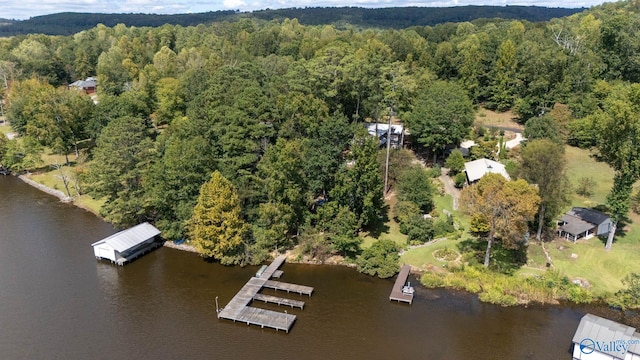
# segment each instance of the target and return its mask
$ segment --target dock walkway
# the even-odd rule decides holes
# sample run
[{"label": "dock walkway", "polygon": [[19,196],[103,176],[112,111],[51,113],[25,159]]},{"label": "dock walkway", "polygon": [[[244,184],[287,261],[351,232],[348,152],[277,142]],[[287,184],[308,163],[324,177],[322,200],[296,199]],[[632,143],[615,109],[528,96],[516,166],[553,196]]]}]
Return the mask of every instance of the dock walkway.
[{"label": "dock walkway", "polygon": [[404,302],[412,304],[413,297],[413,293],[409,294],[403,293],[402,289],[407,282],[407,279],[409,275],[411,267],[405,264],[401,269],[398,275],[389,297],[390,301],[393,300],[400,302]]},{"label": "dock walkway", "polygon": [[304,302],[295,300],[287,299],[269,295],[259,294],[260,290],[265,287],[291,291],[310,295],[313,291],[312,287],[290,284],[269,280],[274,275],[280,276],[283,272],[277,269],[284,263],[286,256],[282,255],[274,260],[258,277],[252,277],[240,290],[223,309],[218,312],[219,318],[242,322],[248,325],[258,325],[262,328],[267,327],[288,332],[296,319],[295,315],[257,308],[249,306],[252,301],[255,300],[302,308],[304,307]]}]

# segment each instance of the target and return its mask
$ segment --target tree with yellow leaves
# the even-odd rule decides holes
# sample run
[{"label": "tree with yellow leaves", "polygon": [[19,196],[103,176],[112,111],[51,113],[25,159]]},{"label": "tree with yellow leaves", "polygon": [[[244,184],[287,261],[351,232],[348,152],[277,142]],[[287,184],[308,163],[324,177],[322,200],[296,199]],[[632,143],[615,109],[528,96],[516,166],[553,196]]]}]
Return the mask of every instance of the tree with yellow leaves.
[{"label": "tree with yellow leaves", "polygon": [[244,239],[250,226],[241,218],[241,209],[237,190],[234,185],[216,170],[211,176],[210,180],[203,185],[189,225],[190,240],[198,252],[205,257],[212,257],[227,265],[241,263],[244,259]]},{"label": "tree with yellow leaves", "polygon": [[500,239],[505,246],[510,247],[519,246],[527,231],[527,222],[533,219],[537,212],[540,201],[537,188],[524,180],[508,181],[500,174],[489,173],[481,178],[479,182],[464,189],[461,194],[461,209],[465,214],[474,216],[485,222],[488,226],[488,242],[484,262],[485,267],[489,267],[491,248],[496,238]]}]

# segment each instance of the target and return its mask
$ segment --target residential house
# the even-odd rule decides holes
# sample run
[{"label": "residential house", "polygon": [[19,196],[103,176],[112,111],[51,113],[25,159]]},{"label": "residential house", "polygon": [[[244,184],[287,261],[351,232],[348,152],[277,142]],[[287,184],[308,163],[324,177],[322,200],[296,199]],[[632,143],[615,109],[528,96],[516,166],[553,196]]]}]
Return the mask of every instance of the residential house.
[{"label": "residential house", "polygon": [[[389,124],[385,123],[364,123],[363,125],[371,136],[376,136],[379,140],[379,147],[386,147],[386,142],[388,137],[389,129]],[[395,149],[404,147],[404,140],[406,131],[403,125],[395,124],[391,124],[391,129],[390,134],[391,144],[390,142],[391,147]]]},{"label": "residential house", "polygon": [[82,91],[89,95],[94,93],[96,92],[97,82],[96,78],[92,77],[89,77],[84,80],[78,80],[69,85],[69,88],[78,89],[76,90]]},{"label": "residential house", "polygon": [[465,163],[465,171],[467,178],[467,182],[470,184],[474,183],[482,178],[485,174],[490,173],[496,173],[502,175],[505,179],[510,180],[510,177],[506,170],[505,166],[498,162],[485,158],[481,158],[476,160]]},{"label": "residential house", "polygon": [[607,236],[612,226],[612,221],[610,217],[604,213],[594,209],[578,207],[574,207],[563,216],[560,222],[558,231],[558,235],[574,242],[581,238],[589,239],[594,236]]}]

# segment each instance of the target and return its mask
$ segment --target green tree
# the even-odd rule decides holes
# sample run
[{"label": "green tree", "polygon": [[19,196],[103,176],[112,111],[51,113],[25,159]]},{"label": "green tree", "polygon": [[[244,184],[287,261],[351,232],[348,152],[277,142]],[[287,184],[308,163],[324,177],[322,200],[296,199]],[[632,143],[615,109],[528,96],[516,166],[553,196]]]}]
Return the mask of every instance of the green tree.
[{"label": "green tree", "polygon": [[539,193],[541,199],[538,214],[538,227],[536,235],[536,239],[540,242],[543,226],[549,226],[560,212],[562,207],[568,204],[568,193],[570,186],[566,174],[566,159],[564,155],[564,147],[548,139],[538,139],[527,143],[527,146],[522,149],[521,154],[522,161],[521,172],[521,176],[531,184],[537,185]]},{"label": "green tree", "polygon": [[545,116],[530,118],[525,124],[525,128],[523,134],[524,137],[529,141],[536,139],[548,139],[555,143],[559,144],[563,143],[563,140],[559,130],[557,124],[550,115],[543,115]]},{"label": "green tree", "polygon": [[626,288],[618,291],[615,295],[615,303],[621,305],[623,309],[636,309],[640,308],[640,274],[636,273],[629,273],[622,281],[622,283],[627,286]]},{"label": "green tree", "polygon": [[634,184],[640,177],[640,127],[640,83],[630,85],[621,85],[615,88],[605,102],[603,111],[598,114],[598,121],[599,137],[598,148],[602,157],[614,170],[614,184],[607,198],[607,204],[610,208],[613,222],[606,245],[606,249],[610,249],[613,242],[618,222],[623,221],[627,218],[629,209],[631,192]]},{"label": "green tree", "polygon": [[424,213],[427,213],[431,211],[433,207],[433,194],[434,192],[431,180],[425,170],[420,166],[414,165],[405,170],[401,175],[398,187],[398,199],[401,201],[410,201],[417,205],[420,210]]},{"label": "green tree", "polygon": [[451,171],[451,175],[457,174],[464,170],[465,159],[461,151],[455,148],[447,158],[445,162],[445,166]]},{"label": "green tree", "polygon": [[358,271],[373,276],[377,276],[380,278],[387,278],[391,277],[397,273],[399,269],[399,263],[398,247],[394,241],[387,239],[381,239],[375,242],[374,242],[372,246],[364,250],[358,259],[356,260]]},{"label": "green tree", "polygon": [[499,47],[497,51],[497,58],[495,66],[495,70],[492,77],[494,79],[491,89],[491,106],[499,111],[504,111],[508,109],[514,104],[518,87],[517,72],[517,68],[516,45],[510,40],[505,40]]},{"label": "green tree", "polygon": [[96,147],[93,152],[93,160],[89,166],[86,180],[90,194],[97,198],[105,197],[106,199],[101,211],[108,221],[122,227],[129,226],[146,220],[146,204],[143,186],[143,180],[149,165],[151,150],[153,146],[148,129],[142,119],[129,117],[121,117],[111,121],[102,131],[96,143]]},{"label": "green tree", "polygon": [[216,171],[211,174],[211,179],[202,186],[189,226],[190,240],[196,249],[202,256],[213,258],[226,265],[244,263],[244,243],[249,227],[242,218],[238,192],[231,182],[222,176],[220,172]]},{"label": "green tree", "polygon": [[339,205],[347,206],[357,216],[361,226],[365,226],[376,221],[381,212],[383,204],[383,185],[377,161],[377,140],[365,133],[361,132],[356,135],[351,146],[350,153],[347,158],[348,162],[339,171],[336,178],[336,185],[330,193],[330,198],[337,201]]},{"label": "green tree", "polygon": [[442,81],[435,81],[416,97],[412,111],[406,117],[408,125],[417,141],[433,153],[435,162],[437,154],[442,154],[448,145],[457,145],[468,134],[474,118],[474,113],[472,104],[464,90],[458,84]]},{"label": "green tree", "polygon": [[488,240],[484,260],[484,266],[489,267],[492,246],[497,236],[501,239],[504,247],[517,247],[523,240],[528,228],[527,222],[533,219],[538,209],[540,199],[536,187],[528,184],[525,180],[507,181],[502,175],[490,173],[482,177],[479,182],[463,189],[460,200],[461,209],[465,214],[480,217],[488,226]]}]

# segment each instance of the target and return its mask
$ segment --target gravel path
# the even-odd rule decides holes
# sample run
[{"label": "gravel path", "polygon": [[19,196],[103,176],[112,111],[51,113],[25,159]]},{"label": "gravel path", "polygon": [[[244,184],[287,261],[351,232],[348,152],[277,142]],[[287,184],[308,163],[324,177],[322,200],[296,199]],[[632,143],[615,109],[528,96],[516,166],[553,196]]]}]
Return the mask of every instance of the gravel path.
[{"label": "gravel path", "polygon": [[453,210],[458,210],[458,202],[460,195],[460,189],[456,188],[453,180],[448,174],[449,169],[443,167],[441,170],[441,174],[439,180],[443,183],[444,187],[444,192],[452,196],[453,198]]}]

